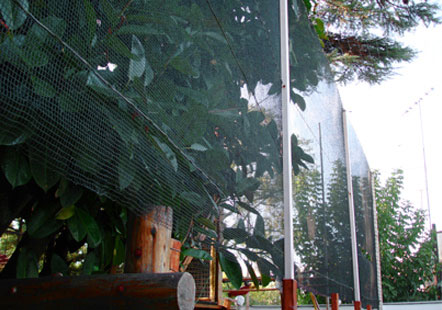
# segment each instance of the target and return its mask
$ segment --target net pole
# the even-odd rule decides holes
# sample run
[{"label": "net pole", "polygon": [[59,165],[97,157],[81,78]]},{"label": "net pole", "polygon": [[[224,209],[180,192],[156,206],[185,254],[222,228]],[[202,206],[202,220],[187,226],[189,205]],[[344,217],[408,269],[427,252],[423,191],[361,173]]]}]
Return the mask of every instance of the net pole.
[{"label": "net pole", "polygon": [[283,180],[284,202],[284,228],[285,243],[284,245],[285,269],[284,279],[294,279],[294,267],[293,252],[294,254],[293,237],[292,184],[291,142],[290,139],[289,125],[288,108],[290,100],[289,58],[288,13],[288,0],[280,0],[280,35],[281,57],[281,73],[282,87],[281,91],[282,107],[282,119],[283,141]]},{"label": "net pole", "polygon": [[422,117],[422,112],[420,100],[418,102],[419,113],[420,127],[421,135],[422,149],[423,155],[424,171],[425,183],[426,197],[427,203],[428,215],[430,231],[431,231],[432,227],[431,217],[430,200],[429,194],[428,177],[427,163],[424,136],[423,122]]},{"label": "net pole", "polygon": [[376,269],[377,284],[378,294],[378,300],[379,304],[378,309],[383,310],[383,293],[382,289],[381,266],[380,252],[379,235],[377,215],[377,206],[376,201],[375,182],[374,177],[372,173],[370,173],[370,176],[372,187],[373,213],[374,231],[375,237]]},{"label": "net pole", "polygon": [[347,182],[348,200],[350,223],[351,246],[352,258],[353,273],[354,287],[354,297],[355,305],[361,301],[360,292],[359,265],[358,260],[356,228],[355,211],[353,197],[352,177],[349,147],[348,133],[347,118],[346,112],[344,109],[342,113],[343,131],[344,140],[345,156],[346,166]]},{"label": "net pole", "polygon": [[284,271],[283,287],[282,309],[296,309],[296,282],[294,279],[294,252],[293,229],[293,214],[292,181],[291,144],[289,124],[290,85],[289,43],[288,8],[288,0],[280,0],[280,41],[281,63],[281,79],[282,83],[281,90],[282,115],[283,147],[283,180],[284,202]]}]

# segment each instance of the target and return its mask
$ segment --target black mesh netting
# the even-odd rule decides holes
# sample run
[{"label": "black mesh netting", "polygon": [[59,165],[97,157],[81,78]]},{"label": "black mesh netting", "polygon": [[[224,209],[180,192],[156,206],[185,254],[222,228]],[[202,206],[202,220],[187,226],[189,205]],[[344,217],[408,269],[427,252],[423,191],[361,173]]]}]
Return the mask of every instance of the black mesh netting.
[{"label": "black mesh netting", "polygon": [[[337,89],[332,80],[329,68],[316,34],[309,26],[298,26],[291,28],[291,40],[296,57],[291,58],[295,89],[294,100],[305,100],[305,105],[299,105],[291,111],[294,118],[293,131],[297,137],[296,143],[314,158],[314,163],[309,165],[294,178],[294,196],[295,218],[294,222],[296,277],[301,288],[326,296],[337,292],[344,301],[350,302],[354,298],[349,211],[342,106]],[[351,130],[350,153],[353,172],[354,201],[356,210],[361,287],[363,304],[376,305],[377,290],[374,254],[373,205],[368,165],[361,147]],[[292,16],[291,20],[306,20],[306,13],[301,5],[299,11]]]},{"label": "black mesh netting", "polygon": [[349,149],[351,161],[351,165],[354,207],[355,209],[359,270],[360,278],[361,300],[364,306],[369,304],[377,308],[378,304],[377,275],[375,237],[375,214],[373,197],[372,178],[367,160],[353,127],[349,122],[348,131]]},{"label": "black mesh netting", "polygon": [[[41,188],[47,190],[55,185],[61,177],[120,203],[137,212],[144,212],[154,205],[172,206],[174,211],[174,236],[186,241],[188,246],[207,250],[212,246],[219,248],[222,266],[238,260],[228,248],[245,242],[244,236],[249,237],[247,255],[254,259],[265,241],[267,246],[273,245],[265,236],[262,217],[252,208],[266,200],[257,189],[267,183],[280,191],[281,155],[280,111],[279,6],[271,2],[241,1],[141,1],[86,0],[82,1],[48,1],[7,0],[0,3],[2,17],[0,59],[0,143],[15,149],[26,164],[22,168],[23,172],[31,175]],[[224,226],[228,227],[223,238],[214,224],[222,215],[226,218]],[[200,281],[210,281],[205,274],[209,265],[205,262],[199,267],[203,275]],[[270,262],[266,260],[261,269],[270,276]],[[198,292],[198,297],[204,297],[205,292]]]},{"label": "black mesh netting", "polygon": [[[214,272],[207,256],[217,249],[219,262],[235,286],[242,285],[236,274],[243,273],[265,286],[273,276],[279,281],[283,276],[282,221],[283,217],[280,48],[279,1],[223,0],[151,0],[86,0],[80,1],[56,0],[1,0],[0,8],[0,145],[16,153],[21,181],[32,179],[47,191],[63,178],[140,213],[156,205],[171,206],[174,212],[174,237],[186,241],[186,248],[200,250],[188,267],[197,279],[201,301],[213,294],[210,287]],[[341,106],[335,86],[331,82],[327,62],[305,12],[303,1],[292,1],[290,5],[290,63],[292,87],[291,124],[293,157],[294,172],[298,174],[294,180],[296,275],[302,288],[323,294],[339,292],[344,299],[351,300],[353,284]],[[361,203],[356,202],[359,226],[360,242],[361,270],[369,270],[373,231],[369,218],[372,206],[364,187]],[[363,295],[368,300],[376,299],[373,278],[361,276],[368,283]],[[364,171],[357,177],[367,178],[368,168]]]}]

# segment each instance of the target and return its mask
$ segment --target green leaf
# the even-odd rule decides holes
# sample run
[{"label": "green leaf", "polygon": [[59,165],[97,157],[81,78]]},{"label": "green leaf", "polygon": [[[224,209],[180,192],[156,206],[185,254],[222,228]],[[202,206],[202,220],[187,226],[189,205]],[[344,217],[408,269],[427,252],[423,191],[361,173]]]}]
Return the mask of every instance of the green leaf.
[{"label": "green leaf", "polygon": [[145,51],[143,46],[138,38],[134,35],[132,37],[132,45],[131,52],[138,57],[138,60],[131,59],[129,63],[128,76],[128,77],[130,81],[134,80],[135,77],[141,77],[145,71],[146,67],[146,62]]},{"label": "green leaf", "polygon": [[52,274],[61,273],[64,275],[67,275],[68,271],[68,266],[64,260],[58,255],[54,253],[52,256],[50,265],[51,267],[51,272]]},{"label": "green leaf", "polygon": [[88,244],[91,248],[95,248],[96,247],[101,243],[102,239],[102,235],[99,227],[97,223],[93,217],[87,212],[81,209],[82,208],[76,208],[76,213],[79,217],[81,222],[84,226],[86,229],[88,237]]},{"label": "green leaf", "polygon": [[26,131],[21,128],[14,127],[12,131],[8,130],[4,130],[5,128],[0,129],[0,145],[11,146],[21,144],[25,142],[30,135],[30,133]]},{"label": "green leaf", "polygon": [[292,91],[291,93],[292,99],[299,107],[302,111],[305,111],[306,107],[306,103],[303,97],[297,94]]},{"label": "green leaf", "polygon": [[118,11],[114,8],[112,6],[109,2],[108,0],[100,0],[100,4],[103,10],[108,21],[111,25],[112,28],[116,26],[119,20],[119,16]]},{"label": "green leaf", "polygon": [[210,229],[206,229],[198,226],[194,226],[193,229],[193,230],[209,237],[212,238],[216,239],[218,236],[215,230]]},{"label": "green leaf", "polygon": [[36,255],[32,250],[25,248],[21,248],[20,251],[17,263],[16,277],[19,279],[28,278],[37,278],[38,276],[38,259]]},{"label": "green leaf", "polygon": [[205,226],[210,229],[214,230],[215,231],[217,230],[216,225],[210,220],[206,218],[202,217],[201,217],[197,219],[196,218],[196,222]]},{"label": "green leaf", "polygon": [[169,64],[175,69],[180,72],[194,77],[198,76],[198,73],[194,71],[194,70],[188,59],[181,56],[176,56],[171,60]]},{"label": "green leaf", "polygon": [[261,282],[263,287],[265,287],[271,282],[270,269],[268,265],[272,264],[268,262],[264,259],[261,259],[257,261],[258,266],[261,276]]},{"label": "green leaf", "polygon": [[258,211],[254,208],[248,204],[240,201],[237,202],[239,206],[240,206],[246,210],[250,212],[254,213],[258,215],[260,215]]},{"label": "green leaf", "polygon": [[36,203],[33,207],[32,217],[28,220],[27,225],[27,231],[29,235],[33,238],[39,239],[44,238],[56,232],[63,226],[63,222],[55,220],[55,216],[60,207],[58,203],[52,203],[44,202],[39,204]]},{"label": "green leaf", "polygon": [[220,117],[225,118],[231,121],[240,117],[239,110],[240,109],[235,109],[223,110],[215,109],[210,111],[209,110],[209,114]]},{"label": "green leaf", "polygon": [[96,33],[97,21],[96,14],[94,8],[91,3],[90,0],[83,0],[84,7],[86,15],[87,20],[88,32],[88,37],[87,41],[88,45],[91,43]]},{"label": "green leaf", "polygon": [[120,236],[117,235],[115,239],[114,249],[113,252],[112,265],[116,266],[119,265],[125,261],[125,247],[120,237]]},{"label": "green leaf", "polygon": [[228,44],[225,38],[225,37],[220,34],[216,32],[204,32],[200,34],[210,37],[215,40],[216,40],[221,43],[226,45]]},{"label": "green leaf", "polygon": [[191,145],[190,148],[195,151],[199,151],[202,152],[207,151],[207,148],[200,144],[195,143]]},{"label": "green leaf", "polygon": [[178,164],[177,159],[175,154],[170,147],[166,144],[161,142],[157,137],[153,137],[153,138],[162,152],[163,152],[165,156],[169,161],[176,173],[178,170]]},{"label": "green leaf", "polygon": [[115,241],[110,230],[106,230],[103,235],[102,241],[97,251],[100,251],[96,254],[102,254],[98,257],[100,258],[100,263],[99,265],[101,269],[105,266],[112,264],[113,258]]},{"label": "green leaf", "polygon": [[84,191],[83,187],[70,183],[69,182],[60,196],[60,200],[62,207],[68,207],[78,202],[78,201],[82,196]]},{"label": "green leaf", "polygon": [[225,250],[226,254],[220,251],[219,254],[219,259],[222,270],[224,271],[234,287],[239,290],[243,281],[243,280],[241,267],[236,258],[231,252]]},{"label": "green leaf", "polygon": [[[26,13],[12,0],[2,0],[2,2],[0,5],[0,11],[5,22],[11,30],[16,30],[21,27],[24,23],[27,17]],[[27,0],[17,0],[26,10],[29,10],[29,4]]]},{"label": "green leaf", "polygon": [[30,234],[33,238],[40,239],[47,237],[56,232],[63,226],[63,222],[62,221],[58,221],[53,217],[51,217],[48,221],[43,224],[40,228],[31,234],[30,232]]},{"label": "green leaf", "polygon": [[27,224],[27,231],[29,235],[35,238],[42,238],[56,231],[56,229],[62,222],[55,220],[55,214],[60,206],[54,203],[50,204],[44,203],[40,203],[35,207],[31,217]]},{"label": "green leaf", "polygon": [[246,243],[248,248],[251,248],[264,250],[270,253],[274,250],[274,246],[271,241],[270,241],[266,238],[259,235],[254,235],[247,239]]},{"label": "green leaf", "polygon": [[242,195],[248,192],[252,192],[257,190],[258,189],[260,185],[260,181],[258,179],[249,177],[250,178],[245,178],[241,180],[237,186],[237,189],[238,195]]},{"label": "green leaf", "polygon": [[140,36],[153,35],[159,35],[164,33],[153,28],[149,25],[146,24],[142,25],[135,25],[131,24],[133,25],[126,25],[121,27],[116,33],[118,35],[126,35],[128,34]]},{"label": "green leaf", "polygon": [[17,150],[19,149],[9,147],[5,149],[3,153],[3,157],[1,163],[1,167],[4,173],[6,178],[13,188],[23,185],[27,183],[31,180],[32,176],[27,158],[22,153]]},{"label": "green leaf", "polygon": [[80,109],[80,101],[74,99],[72,93],[62,91],[60,95],[58,96],[57,100],[61,110],[65,112],[78,112]]},{"label": "green leaf", "polygon": [[246,266],[248,270],[249,274],[256,289],[259,290],[259,281],[253,268],[249,263],[246,263]]},{"label": "green leaf", "polygon": [[46,192],[58,182],[61,176],[53,171],[49,164],[51,160],[48,156],[43,156],[43,158],[39,156],[34,152],[30,152],[30,167],[32,175],[36,183]]},{"label": "green leaf", "polygon": [[[75,212],[73,216],[68,219],[67,224],[68,222],[68,227],[70,231],[73,238],[78,242],[79,242],[85,238],[87,234],[87,230],[80,217],[78,213],[79,212]],[[77,207],[76,210],[78,210]]]},{"label": "green leaf", "polygon": [[258,215],[256,219],[254,230],[254,235],[259,235],[257,236],[265,237],[265,226],[263,217],[260,215]]},{"label": "green leaf", "polygon": [[201,205],[201,204],[203,200],[201,196],[197,193],[193,192],[182,191],[184,192],[180,193],[180,198],[185,200],[191,204],[197,206]]},{"label": "green leaf", "polygon": [[182,255],[185,256],[190,256],[195,258],[205,260],[209,260],[207,261],[213,260],[212,256],[207,252],[201,249],[189,248],[183,251],[182,250]]},{"label": "green leaf", "polygon": [[145,74],[144,85],[145,87],[149,85],[152,81],[154,78],[154,72],[148,62],[146,60],[145,69]]},{"label": "green leaf", "polygon": [[119,38],[114,35],[109,35],[104,41],[104,42],[107,47],[111,49],[118,54],[127,58],[135,60],[139,60],[139,57],[131,53],[129,49]]},{"label": "green leaf", "polygon": [[98,262],[98,259],[94,251],[90,251],[92,252],[88,252],[83,266],[82,274],[85,275],[90,275],[93,273],[95,264]]},{"label": "green leaf", "polygon": [[133,158],[131,158],[131,154],[126,150],[125,152],[124,150],[120,156],[120,159],[118,167],[118,171],[119,183],[120,190],[124,190],[125,189],[131,184],[134,179],[136,174],[136,170]]},{"label": "green leaf", "polygon": [[31,49],[32,48],[27,48],[25,49],[20,51],[19,55],[24,62],[30,67],[41,67],[47,65],[49,61],[49,58],[47,54],[41,50],[37,48]]},{"label": "green leaf", "polygon": [[301,156],[301,159],[309,163],[314,164],[314,160],[313,157],[305,153],[304,152]]},{"label": "green leaf", "polygon": [[239,212],[237,208],[236,207],[226,203],[224,203],[220,205],[220,207],[228,210],[238,214]]},{"label": "green leaf", "polygon": [[87,79],[86,85],[98,93],[99,93],[108,97],[115,98],[119,98],[119,96],[109,87],[105,84],[103,82],[94,72],[90,72]]},{"label": "green leaf", "polygon": [[70,206],[62,208],[57,214],[56,217],[57,220],[66,220],[74,216],[75,212],[75,205],[72,205]]},{"label": "green leaf", "polygon": [[223,232],[223,235],[226,240],[234,240],[238,243],[242,243],[246,241],[246,240],[249,236],[248,232],[246,230],[239,228],[225,228]]},{"label": "green leaf", "polygon": [[[34,23],[31,28],[27,34],[24,45],[26,50],[43,49],[47,48],[48,44],[52,43],[53,44],[58,41],[52,37],[49,32],[39,25]],[[54,16],[45,17],[41,22],[48,28],[58,36],[62,37],[65,32],[67,26],[66,22],[62,19]]]},{"label": "green leaf", "polygon": [[48,98],[52,98],[55,96],[56,92],[55,88],[49,83],[35,76],[32,76],[31,79],[33,86],[34,93],[40,96]]}]

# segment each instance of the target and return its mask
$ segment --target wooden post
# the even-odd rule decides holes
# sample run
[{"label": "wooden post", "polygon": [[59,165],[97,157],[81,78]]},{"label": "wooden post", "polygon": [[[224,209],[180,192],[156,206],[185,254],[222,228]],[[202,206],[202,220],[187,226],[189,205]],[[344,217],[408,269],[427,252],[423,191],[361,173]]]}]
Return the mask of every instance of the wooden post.
[{"label": "wooden post", "polygon": [[170,271],[173,272],[179,272],[180,266],[180,257],[181,247],[182,245],[180,241],[175,239],[171,239],[170,250],[171,250],[170,257]]},{"label": "wooden post", "polygon": [[359,301],[354,301],[354,309],[357,310],[361,310],[361,302]]},{"label": "wooden post", "polygon": [[149,309],[154,310],[177,309],[193,310],[195,299],[195,283],[193,277],[188,273],[152,273],[150,274],[127,274],[61,277],[4,280],[0,281],[0,303],[3,309],[55,310],[98,309]]},{"label": "wooden post", "polygon": [[164,206],[156,206],[147,214],[142,216],[138,216],[134,214],[130,214],[128,225],[128,236],[126,248],[125,273],[145,273],[150,272],[154,273],[163,272],[169,272],[170,268],[170,251],[172,224],[172,209]]},{"label": "wooden post", "polygon": [[296,310],[297,308],[297,284],[296,280],[292,279],[283,279],[283,283],[282,304],[282,309],[285,310]]},{"label": "wooden post", "polygon": [[339,310],[339,294],[337,293],[332,293],[331,296],[331,306],[332,310]]}]

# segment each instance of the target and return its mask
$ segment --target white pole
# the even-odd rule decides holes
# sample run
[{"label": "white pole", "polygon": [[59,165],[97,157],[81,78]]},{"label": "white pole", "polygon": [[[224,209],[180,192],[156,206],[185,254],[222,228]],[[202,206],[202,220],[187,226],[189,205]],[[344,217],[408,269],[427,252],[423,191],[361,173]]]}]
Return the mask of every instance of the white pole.
[{"label": "white pole", "polygon": [[288,15],[288,0],[280,0],[280,38],[281,60],[281,73],[282,87],[281,91],[282,111],[283,150],[283,180],[284,202],[284,263],[285,269],[284,279],[294,279],[294,256],[293,233],[292,188],[291,137],[289,127],[289,122],[288,109],[290,102],[290,80],[289,57],[289,38]]},{"label": "white pole", "polygon": [[418,103],[420,120],[421,137],[422,147],[423,157],[424,169],[425,183],[426,195],[428,214],[430,230],[431,232],[432,226],[431,218],[430,203],[429,191],[428,180],[428,172],[427,167],[426,152],[425,147],[424,134],[422,117],[421,104],[419,99]]},{"label": "white pole", "polygon": [[370,173],[371,182],[372,186],[373,212],[374,230],[376,258],[377,283],[378,293],[379,306],[379,310],[383,310],[383,293],[382,288],[381,267],[380,254],[379,235],[378,226],[377,213],[377,209],[375,189],[375,184],[374,179],[372,174]]},{"label": "white pole", "polygon": [[358,262],[357,241],[356,231],[355,214],[353,196],[352,178],[350,157],[348,135],[348,131],[346,111],[344,109],[342,115],[344,141],[346,165],[347,179],[348,200],[350,223],[350,231],[351,237],[352,255],[353,267],[354,289],[354,301],[359,302],[361,301],[360,294],[359,266]]}]

